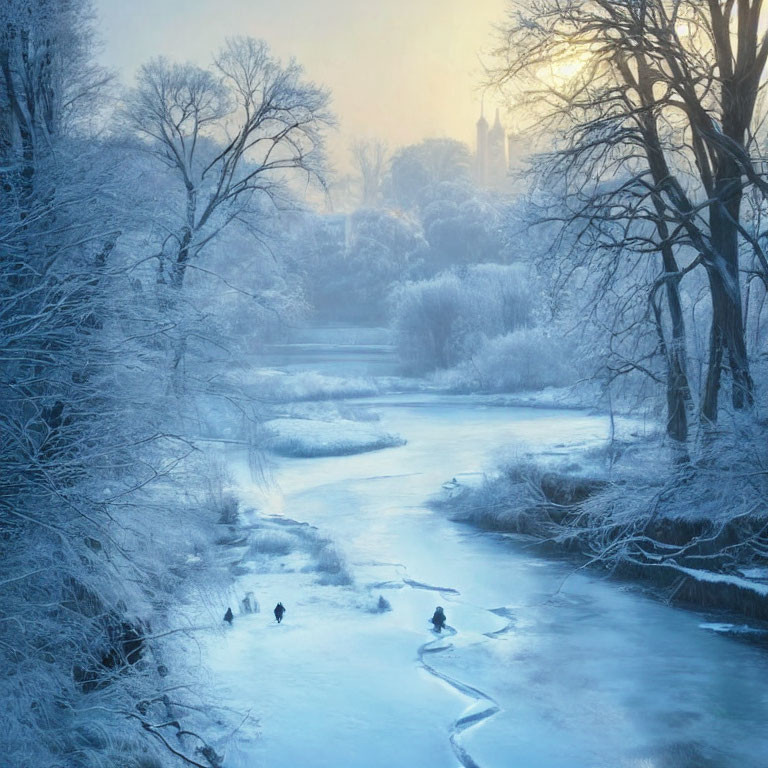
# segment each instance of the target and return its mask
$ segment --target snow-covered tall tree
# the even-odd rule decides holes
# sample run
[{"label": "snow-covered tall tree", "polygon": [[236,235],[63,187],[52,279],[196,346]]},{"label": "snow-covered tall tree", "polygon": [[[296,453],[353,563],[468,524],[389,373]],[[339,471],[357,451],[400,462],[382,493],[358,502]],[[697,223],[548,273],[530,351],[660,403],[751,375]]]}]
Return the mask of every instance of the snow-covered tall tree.
[{"label": "snow-covered tall tree", "polygon": [[514,4],[508,18],[495,79],[497,83],[521,85],[531,110],[561,137],[548,163],[548,189],[557,189],[556,172],[570,205],[566,218],[583,232],[585,226],[602,233],[592,244],[605,252],[604,275],[609,277],[623,249],[655,256],[657,277],[646,281],[650,315],[659,337],[658,351],[667,361],[668,427],[671,437],[684,442],[690,388],[686,372],[686,336],[679,290],[683,277],[701,269],[707,276],[712,315],[708,367],[699,409],[705,424],[716,422],[724,359],[730,372],[732,405],[737,410],[751,407],[753,387],[742,319],[741,250],[752,247],[763,270],[765,258],[756,240],[745,235],[741,207],[745,186],[765,187],[755,161],[756,104],[768,51],[760,0],[615,2],[580,0],[553,2],[543,0],[530,5]]}]

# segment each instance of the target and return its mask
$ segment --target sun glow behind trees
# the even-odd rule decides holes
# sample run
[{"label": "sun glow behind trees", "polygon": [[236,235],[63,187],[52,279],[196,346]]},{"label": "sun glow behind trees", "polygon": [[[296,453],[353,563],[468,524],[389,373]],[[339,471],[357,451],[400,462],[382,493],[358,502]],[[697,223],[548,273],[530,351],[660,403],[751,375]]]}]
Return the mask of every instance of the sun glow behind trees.
[{"label": "sun glow behind trees", "polygon": [[[722,364],[730,367],[732,406],[738,410],[751,407],[754,391],[742,320],[740,257],[758,262],[757,272],[765,283],[768,264],[758,238],[749,235],[743,191],[751,186],[764,195],[765,183],[757,174],[754,159],[765,140],[757,98],[768,53],[768,39],[759,33],[766,23],[760,2],[669,3],[662,0],[646,3],[569,1],[516,4],[502,39],[495,79],[501,87],[512,87],[542,120],[555,151],[541,159],[549,191],[563,185],[561,219],[588,251],[606,251],[606,264],[591,263],[591,269],[626,269],[628,254],[658,252],[663,259],[649,294],[659,345],[668,365],[669,427],[683,443],[687,437],[686,416],[693,394],[685,372],[685,329],[679,287],[686,275],[703,273],[709,282],[713,314],[708,369],[700,404],[700,417],[710,425],[717,420]],[[638,369],[626,359],[616,363],[615,374]],[[667,293],[668,317],[656,299],[661,288]],[[605,300],[604,284],[594,301]],[[627,289],[613,285],[619,296]]]},{"label": "sun glow behind trees", "polygon": [[[480,85],[490,43],[489,27],[502,13],[506,0],[418,0],[398,0],[375,4],[350,0],[281,2],[277,0],[220,0],[212,12],[210,0],[137,0],[129,5],[119,0],[96,0],[105,42],[100,58],[106,66],[116,68],[124,81],[129,82],[140,65],[161,51],[172,60],[206,65],[209,51],[216,49],[225,38],[238,35],[267,39],[277,57],[296,56],[314,81],[333,91],[332,108],[339,121],[339,130],[328,137],[334,163],[343,174],[349,171],[348,144],[358,138],[379,138],[392,147],[415,143],[427,137],[451,137],[471,143],[483,91]],[[486,104],[490,106],[492,94],[487,92]]]}]

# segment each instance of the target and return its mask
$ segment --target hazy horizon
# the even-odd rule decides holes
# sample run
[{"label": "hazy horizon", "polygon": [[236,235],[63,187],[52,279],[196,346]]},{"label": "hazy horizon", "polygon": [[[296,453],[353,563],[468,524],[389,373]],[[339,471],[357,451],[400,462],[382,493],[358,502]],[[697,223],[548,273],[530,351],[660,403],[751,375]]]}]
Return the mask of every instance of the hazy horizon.
[{"label": "hazy horizon", "polygon": [[[205,64],[228,36],[243,35],[263,38],[283,60],[293,56],[304,67],[308,77],[330,89],[339,128],[328,137],[331,160],[343,170],[350,141],[355,138],[383,139],[391,149],[431,137],[457,138],[474,148],[474,126],[480,111],[482,71],[481,58],[493,45],[493,24],[501,21],[507,0],[479,0],[470,6],[460,0],[397,0],[374,7],[349,0],[328,0],[322,4],[305,0],[256,0],[220,0],[214,13],[208,0],[164,0],[160,3],[137,0],[129,5],[117,0],[95,0],[104,45],[100,60],[117,71],[123,83],[130,83],[139,65],[159,54],[175,60]],[[496,104],[488,98],[485,114],[491,117]]]}]

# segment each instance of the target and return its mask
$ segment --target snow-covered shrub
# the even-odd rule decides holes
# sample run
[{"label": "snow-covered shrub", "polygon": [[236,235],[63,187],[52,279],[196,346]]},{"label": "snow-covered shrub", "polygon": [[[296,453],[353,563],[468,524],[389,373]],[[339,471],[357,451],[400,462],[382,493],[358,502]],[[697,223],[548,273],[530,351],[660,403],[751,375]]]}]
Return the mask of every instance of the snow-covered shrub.
[{"label": "snow-covered shrub", "polygon": [[340,586],[345,586],[351,584],[352,580],[345,561],[334,545],[329,543],[320,550],[317,557],[317,563],[316,568],[320,572],[321,576],[319,580],[321,584]]},{"label": "snow-covered shrub", "polygon": [[336,407],[336,412],[340,418],[351,421],[360,422],[378,422],[382,419],[379,413],[368,408],[356,406],[341,402]]},{"label": "snow-covered shrub", "polygon": [[532,324],[535,307],[535,290],[524,267],[517,265],[480,264],[461,271],[444,272],[432,279],[409,283],[401,287],[394,297],[393,321],[394,339],[403,366],[411,373],[422,373],[432,370],[449,368],[465,360],[484,340]]},{"label": "snow-covered shrub", "polygon": [[460,366],[461,378],[468,383],[476,382],[481,390],[497,392],[510,392],[541,389],[552,386],[565,386],[572,383],[575,372],[570,360],[568,345],[562,340],[548,335],[539,328],[522,328],[507,334],[485,340],[477,352]]},{"label": "snow-covered shrub", "polygon": [[500,530],[530,533],[534,527],[531,518],[538,519],[534,511],[537,500],[534,489],[541,481],[542,469],[529,461],[520,461],[506,467],[497,475],[486,478],[483,483],[475,487],[461,487],[442,500],[433,502],[436,506],[444,507],[451,515],[452,519],[470,523],[489,530]]},{"label": "snow-covered shrub", "polygon": [[351,377],[345,378],[325,375],[315,371],[306,371],[291,373],[262,369],[249,376],[244,388],[261,401],[280,403],[302,401],[315,401],[342,398],[371,396],[379,393],[379,388],[374,380],[360,377]]},{"label": "snow-covered shrub", "polygon": [[313,527],[301,531],[306,543],[305,547],[313,562],[311,566],[306,566],[303,570],[307,572],[315,572],[319,573],[318,583],[325,585],[342,586],[349,586],[352,582],[352,577],[344,558],[332,541],[319,535]]}]

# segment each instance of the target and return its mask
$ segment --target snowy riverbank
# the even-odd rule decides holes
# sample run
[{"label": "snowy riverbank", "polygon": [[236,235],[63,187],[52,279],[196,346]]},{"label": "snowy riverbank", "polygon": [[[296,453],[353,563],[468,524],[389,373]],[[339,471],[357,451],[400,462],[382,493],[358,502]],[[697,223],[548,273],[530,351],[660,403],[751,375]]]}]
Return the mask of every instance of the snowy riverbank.
[{"label": "snowy riverbank", "polygon": [[[762,533],[768,524],[764,502],[766,489],[757,465],[752,482],[736,493],[730,467],[737,463],[749,474],[751,462],[760,465],[760,457],[733,457],[733,446],[717,446],[722,455],[715,460],[681,466],[669,465],[668,450],[658,437],[635,437],[597,448],[544,455],[531,460],[513,461],[479,484],[450,484],[434,502],[454,519],[488,530],[520,534],[530,537],[542,551],[582,556],[583,562],[656,587],[663,597],[688,607],[721,609],[731,613],[735,621],[746,619],[768,620],[768,557],[762,545]],[[768,625],[760,625],[751,635],[768,637]]]}]

